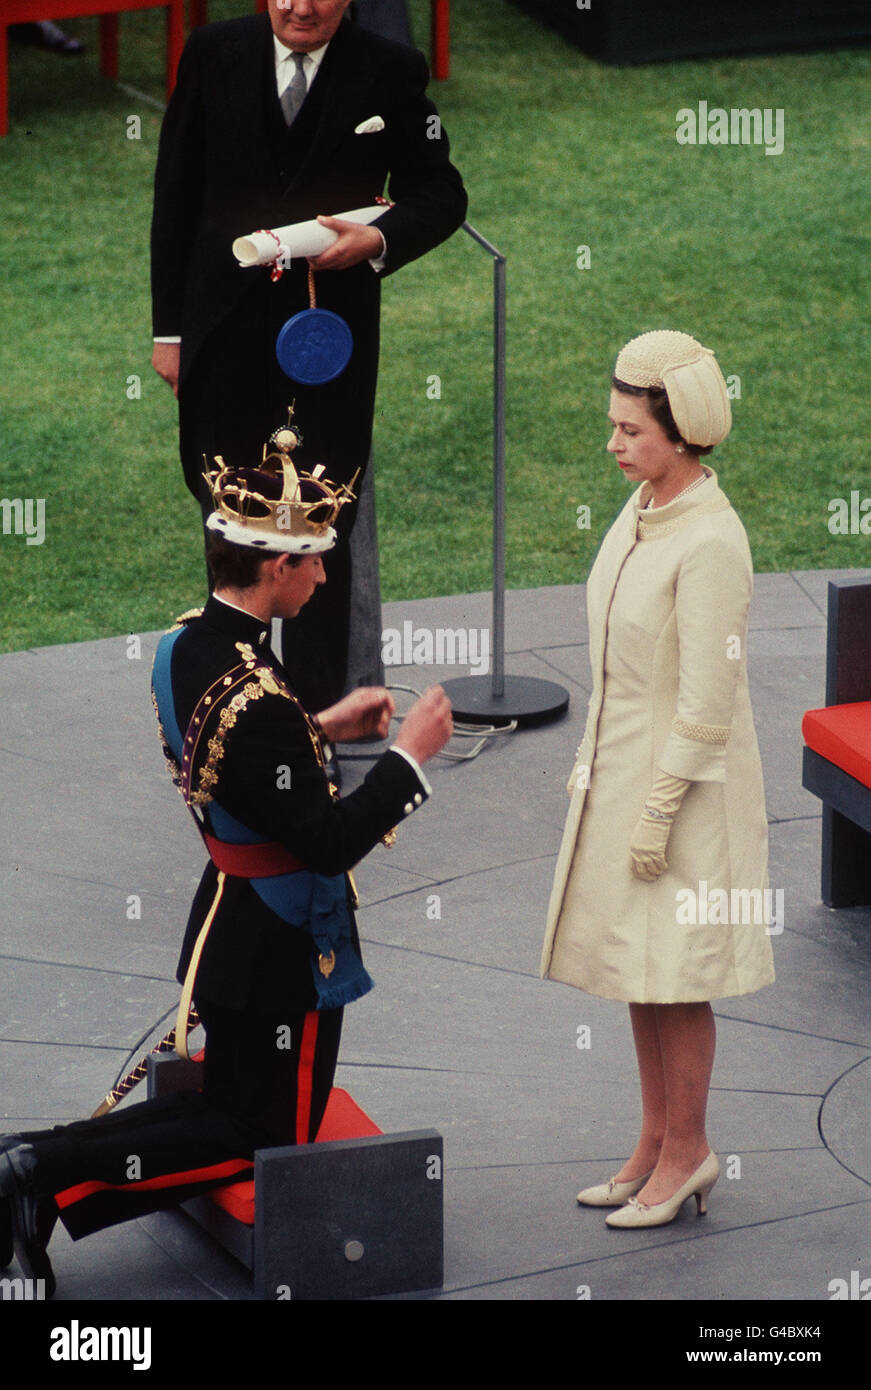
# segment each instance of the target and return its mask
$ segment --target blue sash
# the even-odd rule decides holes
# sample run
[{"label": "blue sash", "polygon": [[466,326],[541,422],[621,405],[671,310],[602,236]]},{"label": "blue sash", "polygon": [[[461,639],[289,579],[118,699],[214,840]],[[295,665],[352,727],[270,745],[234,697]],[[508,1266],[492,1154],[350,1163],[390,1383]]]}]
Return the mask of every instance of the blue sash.
[{"label": "blue sash", "polygon": [[[344,874],[330,876],[304,870],[248,880],[255,892],[271,911],[290,926],[307,931],[313,940],[311,964],[313,982],[318,996],[317,1010],[340,1007],[366,994],[374,985],[353,946],[351,917],[348,910],[346,878]],[[177,766],[181,765],[184,737],[177,720],[171,677],[171,664],[175,643],[185,629],[181,628],[163,636],[157,648],[152,675],[152,685],[156,706],[168,748]],[[241,823],[213,799],[208,804],[207,813],[215,838],[233,844],[267,844],[266,837]],[[328,978],[322,974],[318,960],[332,955],[335,960]],[[187,803],[201,832],[202,826],[193,806]]]}]

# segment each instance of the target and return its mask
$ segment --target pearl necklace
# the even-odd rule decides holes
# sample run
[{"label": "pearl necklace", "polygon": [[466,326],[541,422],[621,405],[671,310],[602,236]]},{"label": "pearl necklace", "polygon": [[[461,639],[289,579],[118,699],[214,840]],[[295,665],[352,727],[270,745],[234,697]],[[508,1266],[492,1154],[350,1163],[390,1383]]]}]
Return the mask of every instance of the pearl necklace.
[{"label": "pearl necklace", "polygon": [[[672,504],[690,492],[711,476],[707,472],[703,472],[701,477],[694,480],[694,482],[684,489],[667,503],[662,505],[668,506]],[[653,497],[651,497],[646,505],[645,510],[652,510],[656,509],[653,504]]]}]

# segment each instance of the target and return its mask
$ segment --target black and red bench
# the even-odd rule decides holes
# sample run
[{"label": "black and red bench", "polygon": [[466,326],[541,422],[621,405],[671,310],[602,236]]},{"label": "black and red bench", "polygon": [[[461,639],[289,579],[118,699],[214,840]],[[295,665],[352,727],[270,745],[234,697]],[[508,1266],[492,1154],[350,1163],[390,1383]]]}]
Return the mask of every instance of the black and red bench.
[{"label": "black and red bench", "polygon": [[826,683],[826,707],[805,712],[802,725],[804,739],[803,786],[823,801],[821,894],[824,904],[835,908],[871,904],[871,584],[867,580],[829,581]]},{"label": "black and red bench", "polygon": [[[443,1137],[434,1129],[385,1134],[347,1092],[333,1087],[316,1143],[263,1149],[254,1154],[254,1179],[231,1183],[183,1203],[184,1209],[234,1256],[252,1271],[256,1298],[264,1300],[348,1300],[440,1288],[443,1282]],[[183,1061],[171,1054],[148,1058],[148,1098],[181,1090],[199,1089],[201,1065],[197,1060]]]}]

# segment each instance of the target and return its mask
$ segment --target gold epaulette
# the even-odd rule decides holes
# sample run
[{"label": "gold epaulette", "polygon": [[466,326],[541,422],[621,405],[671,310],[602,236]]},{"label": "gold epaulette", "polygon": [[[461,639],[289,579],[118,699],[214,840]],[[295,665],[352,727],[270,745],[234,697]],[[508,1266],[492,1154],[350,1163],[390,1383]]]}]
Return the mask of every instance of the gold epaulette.
[{"label": "gold epaulette", "polygon": [[177,617],[172,627],[166,631],[169,633],[176,631],[190,621],[201,616],[203,612],[203,607],[190,609]]}]

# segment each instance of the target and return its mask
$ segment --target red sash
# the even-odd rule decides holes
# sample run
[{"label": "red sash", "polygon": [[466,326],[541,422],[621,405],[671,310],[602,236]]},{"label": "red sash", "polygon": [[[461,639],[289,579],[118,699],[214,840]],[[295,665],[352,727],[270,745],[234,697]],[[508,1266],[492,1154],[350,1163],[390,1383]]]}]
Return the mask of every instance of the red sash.
[{"label": "red sash", "polygon": [[236,844],[219,840],[204,832],[203,836],[211,858],[217,867],[228,875],[251,879],[271,877],[276,875],[299,872],[307,866],[279,842],[267,842],[250,844]]}]

